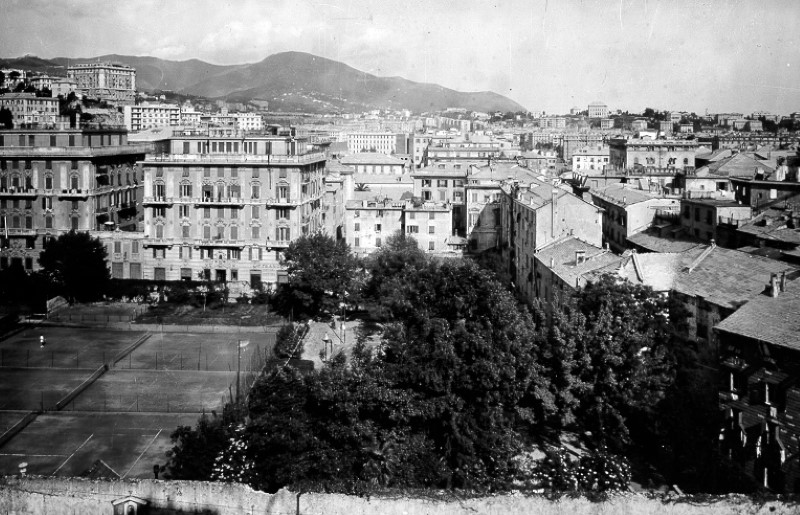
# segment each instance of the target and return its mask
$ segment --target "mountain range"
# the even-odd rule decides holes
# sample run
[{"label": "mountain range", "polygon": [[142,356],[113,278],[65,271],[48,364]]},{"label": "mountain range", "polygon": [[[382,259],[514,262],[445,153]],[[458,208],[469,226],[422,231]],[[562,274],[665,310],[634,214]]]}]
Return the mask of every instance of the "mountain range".
[{"label": "mountain range", "polygon": [[136,69],[137,89],[147,91],[171,90],[177,93],[236,102],[245,102],[256,99],[269,101],[271,111],[296,111],[320,113],[333,111],[352,112],[373,109],[409,109],[415,112],[438,111],[452,106],[480,112],[509,111],[525,111],[524,107],[506,97],[490,91],[476,92],[460,92],[434,84],[414,82],[400,77],[380,77],[358,70],[340,62],[302,52],[283,52],[272,55],[257,63],[234,65],[215,65],[200,60],[174,61],[144,56],[106,55],[89,58],[64,58],[44,59],[33,56],[0,59],[0,67],[17,68],[64,76],[68,65],[96,62],[114,62],[129,65]]}]

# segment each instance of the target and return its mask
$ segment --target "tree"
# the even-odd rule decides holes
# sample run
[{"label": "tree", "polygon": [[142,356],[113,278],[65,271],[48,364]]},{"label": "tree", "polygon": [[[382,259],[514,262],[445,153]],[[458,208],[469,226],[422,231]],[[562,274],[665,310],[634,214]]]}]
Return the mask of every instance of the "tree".
[{"label": "tree", "polygon": [[386,238],[381,248],[370,256],[367,261],[368,278],[364,288],[364,295],[372,300],[379,306],[385,309],[392,309],[397,310],[407,297],[403,289],[408,283],[408,276],[415,274],[425,266],[429,259],[419,247],[416,239],[398,231]]},{"label": "tree", "polygon": [[83,302],[96,300],[102,297],[110,280],[110,275],[106,262],[107,253],[104,245],[98,238],[94,238],[85,232],[71,231],[60,236],[48,244],[40,255],[39,262],[45,273],[69,300]]},{"label": "tree", "polygon": [[630,428],[650,417],[674,380],[676,350],[679,346],[680,338],[675,328],[681,321],[671,315],[669,299],[655,293],[649,288],[606,275],[555,306],[549,324],[549,335],[543,355],[553,377],[557,378],[553,384],[559,422],[567,427],[573,420],[581,430],[589,430],[594,440],[617,450],[625,448],[631,441]]},{"label": "tree", "polygon": [[350,296],[357,294],[354,283],[358,263],[345,242],[338,242],[330,236],[320,233],[304,235],[292,242],[284,253],[283,262],[288,272],[288,283],[279,285],[275,298],[275,307],[286,316],[291,313],[300,317],[315,317],[325,312],[332,313],[337,312],[339,304],[347,301]]}]

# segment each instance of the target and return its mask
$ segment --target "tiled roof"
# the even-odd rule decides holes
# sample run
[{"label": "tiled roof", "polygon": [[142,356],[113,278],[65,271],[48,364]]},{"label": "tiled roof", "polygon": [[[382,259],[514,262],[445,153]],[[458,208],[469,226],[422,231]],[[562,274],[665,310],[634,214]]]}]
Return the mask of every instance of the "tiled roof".
[{"label": "tiled roof", "polygon": [[589,190],[591,195],[620,206],[625,206],[647,201],[656,198],[660,198],[660,195],[651,194],[647,191],[628,188],[621,184],[612,184],[603,188]]},{"label": "tiled roof", "polygon": [[796,350],[800,350],[800,290],[800,280],[787,281],[786,291],[780,292],[776,298],[766,295],[757,295],[746,304],[715,327],[719,330],[739,335],[756,340]]},{"label": "tiled roof", "polygon": [[406,187],[413,187],[413,178],[408,174],[394,175],[396,174],[380,174],[358,173],[353,173],[353,182],[357,183],[391,185],[403,185]]},{"label": "tiled roof", "polygon": [[506,180],[510,178],[513,180],[518,180],[522,182],[529,182],[535,179],[538,175],[530,170],[517,164],[505,163],[494,163],[490,165],[485,165],[478,167],[473,167],[474,172],[467,177],[470,182],[474,180],[483,181],[494,181],[498,182]]},{"label": "tiled roof", "polygon": [[[608,251],[582,241],[574,237],[568,238],[555,242],[540,250],[535,256],[567,284],[574,288],[583,275],[612,265],[616,266],[623,258]],[[576,251],[584,251],[586,259],[580,263],[576,263]],[[551,258],[553,264],[551,268]]]},{"label": "tiled roof", "polygon": [[734,250],[717,247],[697,247],[684,253],[683,269],[677,274],[674,289],[683,294],[700,297],[711,303],[724,307],[735,309],[763,291],[772,273],[796,270],[792,266],[786,263]]},{"label": "tiled roof", "polygon": [[[736,229],[743,233],[769,240],[800,245],[800,228],[790,228],[788,222],[785,217],[794,215],[792,211],[782,208],[770,208],[753,218],[751,222]],[[769,221],[769,225],[765,224]]]},{"label": "tiled roof", "polygon": [[728,158],[713,162],[707,165],[708,170],[711,175],[726,177],[747,178],[753,178],[757,169],[762,169],[765,174],[771,174],[775,170],[769,164],[742,153],[738,153]]},{"label": "tiled roof", "polygon": [[651,252],[670,253],[680,253],[701,245],[699,242],[693,241],[686,239],[676,239],[663,237],[647,232],[641,232],[628,237],[628,241]]}]

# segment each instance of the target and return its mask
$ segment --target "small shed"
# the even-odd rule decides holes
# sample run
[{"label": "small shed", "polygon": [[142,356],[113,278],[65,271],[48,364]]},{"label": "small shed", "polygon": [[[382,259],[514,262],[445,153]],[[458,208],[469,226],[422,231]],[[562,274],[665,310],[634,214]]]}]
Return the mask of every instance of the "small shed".
[{"label": "small shed", "polygon": [[148,515],[148,501],[134,496],[129,496],[112,501],[114,515]]}]

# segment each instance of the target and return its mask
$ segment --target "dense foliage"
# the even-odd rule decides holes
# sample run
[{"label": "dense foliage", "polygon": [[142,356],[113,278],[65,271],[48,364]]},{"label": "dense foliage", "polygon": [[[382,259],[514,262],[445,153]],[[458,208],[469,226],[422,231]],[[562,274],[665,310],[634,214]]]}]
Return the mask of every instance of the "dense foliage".
[{"label": "dense foliage", "polygon": [[340,303],[345,302],[351,294],[355,294],[354,281],[356,277],[357,261],[346,244],[322,233],[316,233],[312,235],[305,235],[291,242],[282,258],[288,274],[288,283],[280,284],[274,299],[275,308],[285,315],[300,318],[317,316],[321,314],[336,312]]},{"label": "dense foliage", "polygon": [[[268,370],[257,380],[239,419],[228,424],[213,457],[206,450],[195,470],[208,471],[207,478],[242,481],[269,492],[288,485],[295,489],[363,492],[376,487],[423,487],[498,490],[526,484],[530,487],[602,491],[626,488],[631,468],[619,455],[632,447],[641,434],[657,435],[640,430],[655,418],[655,410],[674,379],[673,337],[668,301],[648,289],[606,278],[553,306],[536,305],[533,314],[485,270],[468,261],[433,261],[420,252],[414,241],[397,234],[366,263],[369,274],[362,293],[385,323],[379,346],[369,346],[363,336],[349,359],[339,355],[321,369],[304,375],[290,367]],[[532,468],[523,458],[547,439],[566,429],[585,435],[597,450],[574,462],[558,461],[558,453]],[[197,441],[183,430],[173,435],[177,445],[169,466],[175,471],[184,470],[187,456],[179,453],[182,439],[192,445]],[[283,330],[283,355],[291,355],[292,330]],[[292,254],[293,263],[304,262],[303,253]],[[297,267],[296,273],[307,273],[309,266]]]},{"label": "dense foliage", "polygon": [[105,292],[110,279],[110,274],[106,263],[107,251],[102,242],[97,238],[93,238],[90,233],[71,231],[61,235],[47,245],[39,257],[39,262],[44,272],[51,280],[60,293],[72,302],[77,301],[82,302],[99,300]]}]

